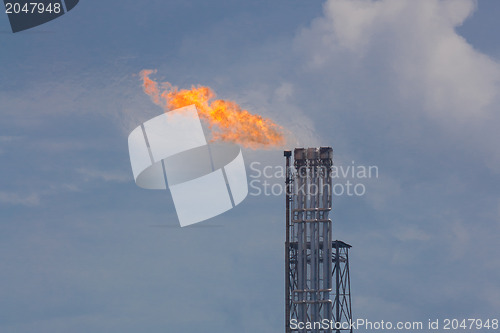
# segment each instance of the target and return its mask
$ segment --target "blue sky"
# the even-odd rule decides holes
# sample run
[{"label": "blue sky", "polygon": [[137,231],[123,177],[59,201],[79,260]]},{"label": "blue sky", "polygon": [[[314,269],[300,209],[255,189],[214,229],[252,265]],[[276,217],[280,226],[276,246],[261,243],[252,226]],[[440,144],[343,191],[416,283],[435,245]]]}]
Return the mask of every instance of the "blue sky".
[{"label": "blue sky", "polygon": [[[361,197],[338,196],[334,201],[335,238],[350,242],[354,318],[423,321],[439,318],[492,318],[500,311],[500,268],[498,239],[500,232],[500,166],[499,135],[500,77],[499,2],[492,0],[420,1],[372,0],[284,1],[81,1],[75,9],[58,19],[28,31],[12,34],[5,14],[0,14],[0,332],[283,332],[284,209],[282,197],[250,196],[234,209],[194,227],[180,229],[169,192],[141,190],[134,183],[128,157],[127,136],[134,127],[162,112],[142,91],[137,73],[146,68],[158,69],[156,77],[184,88],[197,83],[211,86],[219,96],[272,119],[294,133],[288,147],[333,145],[336,165],[377,165],[380,177],[365,181],[367,193]],[[282,151],[244,151],[245,161],[274,166],[283,165]]]}]

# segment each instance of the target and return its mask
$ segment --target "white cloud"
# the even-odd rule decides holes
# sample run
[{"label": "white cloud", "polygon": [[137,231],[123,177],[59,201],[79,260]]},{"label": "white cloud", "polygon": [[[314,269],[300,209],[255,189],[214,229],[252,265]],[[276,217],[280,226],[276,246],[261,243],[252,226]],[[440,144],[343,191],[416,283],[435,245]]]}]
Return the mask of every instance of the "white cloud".
[{"label": "white cloud", "polygon": [[35,206],[39,205],[40,201],[40,197],[36,194],[22,195],[17,193],[7,192],[0,192],[0,204],[12,205]]},{"label": "white cloud", "polygon": [[[430,130],[435,137],[442,131],[442,147],[454,144],[466,154],[480,155],[483,162],[494,172],[500,172],[500,152],[497,148],[500,98],[500,62],[477,50],[455,31],[476,9],[476,1],[470,0],[328,0],[324,7],[324,16],[314,20],[310,26],[299,33],[295,41],[295,46],[307,59],[306,71],[317,77],[317,88],[322,89],[324,101],[332,103],[332,123],[355,119],[355,125],[364,131],[364,123],[373,123],[369,130],[379,127],[389,127],[388,131],[373,133],[388,140],[397,140],[408,145],[428,145],[431,150],[433,146],[425,132]],[[349,139],[349,132],[340,138]],[[342,131],[342,127],[335,127],[336,132]]]},{"label": "white cloud", "polygon": [[131,175],[122,172],[116,171],[113,172],[109,171],[98,170],[92,169],[80,168],[76,171],[84,177],[86,181],[95,180],[102,180],[106,182],[126,182],[132,179]]},{"label": "white cloud", "polygon": [[447,246],[448,254],[448,259],[454,261],[462,260],[466,256],[471,243],[474,239],[485,238],[486,233],[484,231],[478,232],[472,232],[470,224],[458,218],[453,218],[449,216],[445,220],[441,221],[446,231],[446,235],[444,235],[443,240]]},{"label": "white cloud", "polygon": [[16,141],[20,140],[23,137],[17,136],[12,136],[0,135],[0,155],[4,154],[7,151],[6,147]]},{"label": "white cloud", "polygon": [[473,12],[477,3],[472,0],[449,0],[445,1],[433,0],[384,0],[380,1],[362,0],[328,0],[324,8],[324,17],[315,20],[312,25],[301,33],[297,41],[299,47],[306,50],[311,68],[324,68],[329,67],[333,69],[350,64],[359,69],[364,64],[368,63],[381,70],[383,75],[381,84],[390,84],[397,96],[409,102],[420,103],[427,114],[449,122],[451,118],[467,119],[485,113],[498,97],[498,85],[500,81],[500,64],[476,50],[461,36],[455,31]]},{"label": "white cloud", "polygon": [[5,143],[10,143],[17,140],[21,139],[21,137],[19,136],[0,136],[0,144]]},{"label": "white cloud", "polygon": [[431,239],[431,235],[430,235],[424,231],[415,226],[409,225],[411,226],[400,226],[400,229],[395,232],[395,237],[402,241],[427,241]]},{"label": "white cloud", "polygon": [[76,184],[64,183],[59,184],[49,184],[42,188],[30,191],[29,194],[16,192],[12,192],[0,191],[0,205],[18,205],[31,207],[35,206],[39,206],[43,201],[42,200],[48,197],[62,193],[77,192],[81,190]]}]

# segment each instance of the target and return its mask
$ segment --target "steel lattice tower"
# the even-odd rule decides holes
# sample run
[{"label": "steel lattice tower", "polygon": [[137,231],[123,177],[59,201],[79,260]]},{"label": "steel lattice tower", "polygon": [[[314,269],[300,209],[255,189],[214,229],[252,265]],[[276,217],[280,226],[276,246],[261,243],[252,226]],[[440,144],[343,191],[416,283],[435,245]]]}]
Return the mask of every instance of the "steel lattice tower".
[{"label": "steel lattice tower", "polygon": [[[332,222],[328,215],[332,208],[332,182],[331,171],[333,164],[333,151],[331,147],[318,148],[298,148],[294,149],[293,167],[291,163],[291,151],[285,151],[286,163],[286,229],[285,254],[285,332],[331,332],[352,331],[352,329],[342,329],[340,325],[352,320],[350,293],[348,250],[351,246],[341,241],[332,241]],[[308,323],[318,326],[310,328],[292,328],[291,323]],[[328,328],[315,324],[329,322]]]}]

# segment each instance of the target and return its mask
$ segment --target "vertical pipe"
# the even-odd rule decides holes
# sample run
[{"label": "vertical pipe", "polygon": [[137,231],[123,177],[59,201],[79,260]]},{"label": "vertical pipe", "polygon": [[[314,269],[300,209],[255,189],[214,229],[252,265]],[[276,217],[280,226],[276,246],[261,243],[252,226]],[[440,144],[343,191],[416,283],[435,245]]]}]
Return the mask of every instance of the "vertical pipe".
[{"label": "vertical pipe", "polygon": [[[318,230],[320,221],[318,223],[320,206],[319,189],[319,180],[318,176],[319,168],[318,169],[319,159],[318,148],[313,148],[311,156],[311,185],[310,190],[313,201],[311,204],[312,211],[311,212],[313,222],[311,222],[311,280],[312,298],[314,302],[312,307],[313,321],[321,322],[321,315],[319,311],[320,307],[319,308],[320,295],[319,291],[320,287],[319,276],[319,237]],[[317,329],[313,332],[319,332]]]},{"label": "vertical pipe", "polygon": [[290,221],[290,185],[291,180],[290,175],[290,161],[291,151],[285,151],[284,155],[286,159],[285,184],[286,185],[285,189],[286,221],[285,246],[285,333],[291,333],[290,322],[291,289],[290,288]]},{"label": "vertical pipe", "polygon": [[[304,149],[295,149],[295,159],[294,163],[297,170],[297,188],[293,190],[297,200],[297,207],[295,207],[297,214],[296,218],[297,230],[297,287],[298,291],[297,318],[299,322],[307,322],[307,314],[306,291],[307,287],[306,283],[307,277],[307,228],[304,221],[306,217],[305,209],[307,205],[307,197],[306,193],[307,179],[307,161]],[[305,329],[301,331],[305,333]]]},{"label": "vertical pipe", "polygon": [[[316,285],[316,273],[315,252],[316,248],[315,235],[315,222],[313,222],[315,215],[315,211],[312,209],[316,208],[316,196],[312,192],[315,181],[315,163],[314,159],[313,148],[309,148],[307,151],[307,155],[309,166],[309,182],[307,190],[308,195],[310,199],[309,202],[309,208],[307,220],[311,221],[307,223],[310,229],[310,260],[309,268],[310,270],[310,285],[309,292],[311,303],[310,307],[311,321],[314,322],[318,321],[316,309],[316,299],[315,295]],[[317,333],[317,329],[313,329],[312,332]]]},{"label": "vertical pipe", "polygon": [[[339,245],[337,241],[336,244],[336,256],[335,260],[336,282],[336,296],[335,300],[336,314],[335,322],[339,324],[335,325],[339,328],[340,326],[340,294],[339,296],[340,288],[340,260]],[[337,333],[339,333],[340,329],[337,329]]]},{"label": "vertical pipe", "polygon": [[[318,240],[321,246],[319,252],[322,270],[319,272],[321,281],[321,289],[324,290],[320,293],[322,301],[326,301],[322,305],[322,318],[325,319],[331,320],[330,312],[328,309],[330,308],[328,287],[329,288],[330,273],[328,269],[327,257],[326,252],[328,247],[325,241],[327,233],[328,222],[322,222],[318,227]],[[327,215],[325,210],[326,206],[325,189],[326,180],[325,175],[326,172],[323,158],[320,150],[320,162],[319,179],[320,197],[317,199],[320,201],[319,208],[319,217],[324,221],[326,221]],[[330,330],[328,329],[323,332],[330,332]]]},{"label": "vertical pipe", "polygon": [[[305,224],[299,220],[303,220],[303,199],[302,195],[299,191],[303,191],[303,184],[302,171],[298,171],[297,182],[297,205],[296,209],[298,209],[297,218],[297,265],[297,278],[298,300],[299,302],[305,300],[303,299],[304,293],[304,265],[304,232],[303,228]],[[304,314],[304,303],[298,303],[297,307],[297,311],[298,321],[305,321]]]},{"label": "vertical pipe", "polygon": [[[333,156],[332,148],[328,147],[322,147],[320,150],[320,154],[323,176],[322,174],[323,185],[323,195],[322,199],[323,217],[322,217],[325,221],[323,225],[323,250],[324,270],[323,274],[325,293],[324,291],[323,298],[330,301],[333,276],[332,275],[332,259],[333,254],[332,243],[332,223],[329,218],[329,214],[332,204],[332,185],[331,170],[333,162],[332,160]],[[334,303],[330,302],[325,307],[325,317],[330,319],[334,316],[332,314]],[[332,332],[329,328],[326,332]]]}]

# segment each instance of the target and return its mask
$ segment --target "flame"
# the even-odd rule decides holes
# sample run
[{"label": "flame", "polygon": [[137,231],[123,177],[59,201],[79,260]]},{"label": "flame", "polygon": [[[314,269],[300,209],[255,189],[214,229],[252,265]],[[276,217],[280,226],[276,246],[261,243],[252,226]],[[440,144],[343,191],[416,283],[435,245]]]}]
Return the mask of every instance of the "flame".
[{"label": "flame", "polygon": [[150,96],[155,104],[160,104],[160,95],[158,85],[155,81],[149,79],[149,75],[156,73],[156,70],[144,70],[140,72],[140,75],[143,80],[143,86],[144,92]]},{"label": "flame", "polygon": [[144,70],[139,73],[143,83],[144,92],[151,97],[154,103],[163,107],[165,112],[182,107],[195,104],[201,119],[205,120],[212,132],[212,140],[219,140],[233,142],[252,149],[263,148],[279,147],[284,145],[285,140],[282,128],[271,120],[258,115],[253,114],[243,109],[235,102],[218,99],[212,100],[217,96],[211,88],[203,86],[192,86],[190,90],[184,89],[180,89],[167,82],[162,84],[163,91],[160,93],[159,84],[148,77],[157,72],[153,70]]}]

